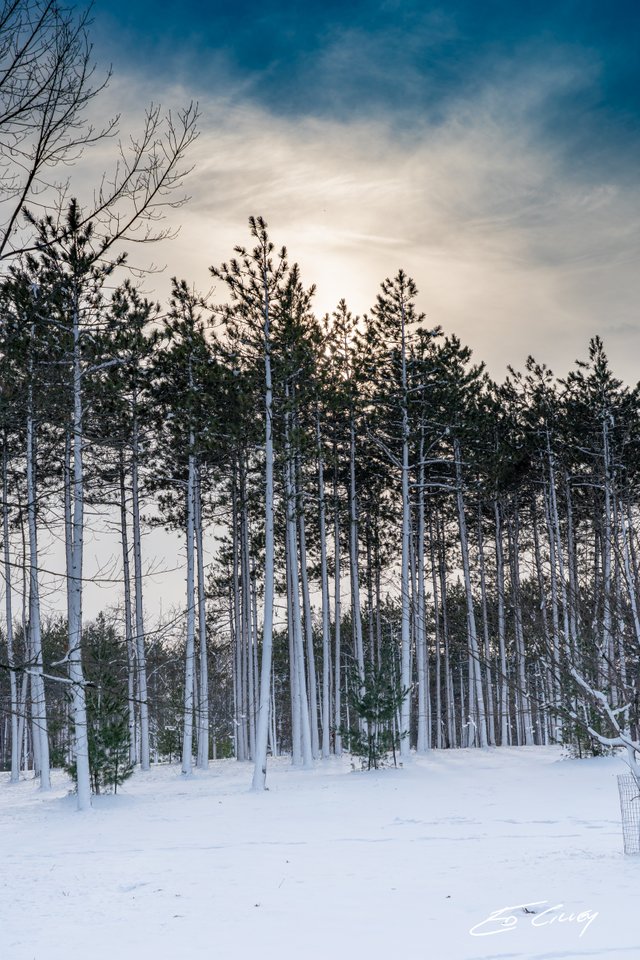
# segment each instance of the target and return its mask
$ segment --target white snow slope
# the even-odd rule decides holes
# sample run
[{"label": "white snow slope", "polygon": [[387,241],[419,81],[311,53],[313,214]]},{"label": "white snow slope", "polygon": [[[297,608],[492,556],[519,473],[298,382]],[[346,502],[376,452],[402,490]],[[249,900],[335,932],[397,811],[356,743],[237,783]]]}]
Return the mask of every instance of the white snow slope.
[{"label": "white snow slope", "polygon": [[[251,766],[230,761],[212,762],[210,770],[182,780],[177,767],[159,766],[148,774],[137,773],[116,797],[96,798],[92,812],[78,815],[65,778],[59,774],[53,794],[41,795],[32,781],[0,785],[0,960],[181,960],[185,958],[228,960],[260,955],[261,960],[388,960],[487,960],[491,958],[625,960],[640,959],[640,858],[623,857],[615,774],[626,769],[621,759],[564,760],[558,747],[439,752],[413,760],[403,769],[353,773],[347,760],[318,764],[313,772],[294,771],[285,760],[271,762],[268,793],[250,793]],[[504,908],[502,925],[487,918]]]}]

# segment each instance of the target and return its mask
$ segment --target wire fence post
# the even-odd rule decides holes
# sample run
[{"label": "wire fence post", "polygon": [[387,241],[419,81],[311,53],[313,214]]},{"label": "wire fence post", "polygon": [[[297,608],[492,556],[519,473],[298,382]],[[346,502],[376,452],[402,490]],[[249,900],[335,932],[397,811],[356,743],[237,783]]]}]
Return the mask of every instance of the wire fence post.
[{"label": "wire fence post", "polygon": [[621,774],[617,776],[618,784],[622,822],[624,853],[628,855],[640,855],[640,785],[633,774]]}]

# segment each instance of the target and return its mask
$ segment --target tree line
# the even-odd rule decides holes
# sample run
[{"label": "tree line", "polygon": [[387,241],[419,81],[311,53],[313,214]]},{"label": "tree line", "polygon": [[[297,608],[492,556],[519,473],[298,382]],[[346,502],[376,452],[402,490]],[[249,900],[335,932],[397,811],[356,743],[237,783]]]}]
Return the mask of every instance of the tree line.
[{"label": "tree line", "polygon": [[[634,772],[638,739],[638,392],[613,376],[600,338],[590,341],[587,357],[561,379],[532,358],[497,384],[466,346],[418,313],[416,283],[401,270],[383,281],[369,313],[355,317],[343,299],[326,317],[314,313],[314,293],[283,249],[276,249],[261,218],[249,218],[249,244],[212,269],[213,294],[203,298],[187,280],[174,278],[168,303],[158,306],[124,272],[131,242],[163,238],[154,221],[163,207],[179,204],[185,155],[196,134],[194,106],[173,117],[150,108],[140,137],[88,208],[58,189],[54,206],[39,217],[30,205],[35,182],[93,135],[78,114],[99,89],[91,86],[85,21],[48,3],[4,5],[3,62],[20,64],[19,52],[38,42],[51,97],[38,103],[28,57],[9,85],[0,81],[4,130],[22,103],[19,131],[30,129],[34,176],[5,186],[5,250],[0,286],[0,432],[2,451],[4,601],[0,759],[14,781],[28,767],[48,789],[52,760],[74,766],[80,808],[90,803],[92,735],[106,696],[127,715],[122,731],[129,765],[180,755],[184,775],[223,754],[254,762],[254,788],[265,787],[268,755],[289,752],[295,765],[358,748],[373,758],[391,748],[406,760],[411,750],[559,742],[584,750],[625,746]],[[167,624],[150,619],[142,532],[150,522],[179,532],[184,541],[185,608]],[[83,607],[85,538],[94,516],[110,517],[120,538],[121,604],[89,624]],[[51,619],[40,595],[48,564],[40,546],[45,533],[64,543],[66,616]],[[213,536],[217,546],[209,563],[206,544]]]},{"label": "tree line", "polygon": [[[112,616],[120,641],[123,700],[127,704],[130,758],[145,769],[172,744],[186,775],[219,752],[255,761],[257,785],[265,783],[267,753],[291,752],[294,764],[337,753],[371,722],[356,706],[383,674],[396,700],[384,723],[401,756],[434,748],[561,742],[588,750],[590,739],[637,742],[638,554],[636,534],[639,394],[614,377],[598,337],[589,344],[589,354],[562,380],[532,359],[498,385],[458,339],[430,326],[416,309],[416,284],[401,271],[383,283],[371,313],[356,318],[342,300],[332,314],[318,318],[297,266],[274,249],[262,219],[249,221],[253,246],[211,271],[226,299],[213,305],[175,278],[166,310],[142,296],[129,279],[108,293],[103,283],[117,264],[95,259],[91,232],[72,201],[60,243],[42,223],[38,249],[12,265],[2,282],[2,419],[6,669],[5,754],[16,777],[29,729],[28,761],[48,783],[47,691],[68,699],[67,750],[77,758],[86,728],[82,552],[87,517],[97,510],[118,518],[123,602]],[[143,527],[152,513],[152,522],[180,532],[185,543],[186,593],[183,614],[159,634],[146,623]],[[38,538],[43,528],[62,531],[67,561],[67,652],[52,663],[43,654]],[[151,696],[147,658],[152,645],[159,673]],[[213,530],[216,556],[208,563],[204,543]]]}]

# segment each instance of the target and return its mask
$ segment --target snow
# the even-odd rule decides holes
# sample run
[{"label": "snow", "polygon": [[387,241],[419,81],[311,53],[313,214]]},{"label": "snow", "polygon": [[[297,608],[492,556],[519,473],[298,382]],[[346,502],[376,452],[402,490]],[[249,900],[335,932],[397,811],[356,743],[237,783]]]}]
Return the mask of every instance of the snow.
[{"label": "snow", "polygon": [[[616,776],[626,769],[621,758],[566,759],[559,748],[527,747],[435,752],[397,769],[354,773],[347,759],[319,762],[312,772],[294,770],[284,758],[270,764],[268,793],[251,793],[251,765],[222,760],[184,780],[176,766],[161,765],[131,778],[117,796],[96,797],[92,811],[78,814],[64,774],[54,774],[54,792],[43,796],[32,781],[0,784],[0,844],[2,859],[0,910],[2,960],[179,960],[183,957],[228,959],[259,954],[268,960],[330,960],[400,958],[404,960],[552,960],[582,957],[603,960],[640,957],[637,905],[640,888],[640,858],[623,857]],[[507,906],[508,926],[482,922]]]}]

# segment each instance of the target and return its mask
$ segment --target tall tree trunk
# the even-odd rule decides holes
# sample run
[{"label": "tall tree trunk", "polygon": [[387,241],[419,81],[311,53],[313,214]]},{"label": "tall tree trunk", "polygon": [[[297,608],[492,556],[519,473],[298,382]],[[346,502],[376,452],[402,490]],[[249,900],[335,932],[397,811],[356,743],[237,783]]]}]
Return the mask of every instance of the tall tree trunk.
[{"label": "tall tree trunk", "polygon": [[200,473],[197,470],[195,485],[195,541],[197,560],[198,622],[199,650],[199,688],[198,737],[197,767],[205,769],[209,767],[209,691],[205,585],[203,543],[203,529]]},{"label": "tall tree trunk", "polygon": [[260,691],[260,699],[256,740],[256,753],[253,786],[254,790],[266,788],[267,754],[271,692],[271,681],[273,630],[274,584],[274,494],[273,461],[273,399],[271,361],[270,316],[267,273],[265,264],[262,278],[263,282],[264,351],[265,363],[265,571],[263,634]]},{"label": "tall tree trunk", "polygon": [[133,423],[131,471],[132,493],[132,514],[135,596],[135,628],[137,675],[137,688],[139,704],[140,728],[140,768],[145,771],[150,769],[149,718],[145,642],[145,634],[143,610],[143,592],[140,509],[139,500],[139,478],[138,474],[139,444],[137,415],[134,415]]},{"label": "tall tree trunk", "polygon": [[19,781],[20,771],[20,746],[18,732],[18,703],[17,682],[14,659],[12,593],[11,550],[9,528],[8,473],[7,438],[5,433],[3,445],[3,542],[5,589],[5,611],[7,654],[7,662],[9,670],[11,717],[11,743],[10,782],[15,783]]},{"label": "tall tree trunk", "polygon": [[527,678],[526,663],[522,617],[520,578],[519,536],[520,524],[518,502],[514,506],[509,530],[510,534],[510,551],[512,591],[516,654],[517,692],[519,744],[532,745],[534,741],[530,701]]},{"label": "tall tree trunk", "polygon": [[239,556],[241,537],[239,531],[237,477],[234,469],[232,489],[232,560],[234,643],[234,713],[236,752],[236,759],[242,762],[246,760],[245,731],[245,721],[242,706],[243,693],[242,688],[242,655],[243,631],[241,619]]},{"label": "tall tree trunk", "polygon": [[330,755],[330,657],[331,653],[330,644],[330,621],[326,529],[326,512],[323,455],[319,411],[316,410],[316,435],[318,466],[319,511],[321,587],[322,623],[323,678],[322,693],[322,758],[327,759]]},{"label": "tall tree trunk", "polygon": [[504,557],[502,535],[501,508],[496,498],[494,505],[496,548],[497,611],[498,638],[500,666],[499,706],[500,720],[500,743],[504,746],[512,743],[509,709],[509,695],[506,650]]},{"label": "tall tree trunk", "polygon": [[300,707],[302,751],[302,760],[305,767],[311,767],[313,758],[312,752],[305,668],[304,649],[300,603],[300,583],[298,565],[295,477],[295,469],[291,444],[290,414],[286,413],[285,418],[286,442],[286,455],[285,476],[287,507],[286,529],[290,563],[291,599],[295,661]]},{"label": "tall tree trunk", "polygon": [[438,750],[444,747],[444,723],[442,705],[442,689],[441,636],[439,606],[438,572],[435,553],[433,522],[430,515],[429,526],[430,560],[433,600],[435,647],[435,673],[436,723],[435,746]]},{"label": "tall tree trunk", "polygon": [[401,686],[405,694],[401,708],[400,753],[405,760],[410,756],[410,738],[411,692],[412,679],[411,674],[411,641],[410,620],[411,606],[409,564],[411,520],[411,506],[409,494],[409,431],[407,387],[405,313],[403,306],[401,313],[401,350],[402,424],[402,459],[401,482],[402,505],[401,586]]},{"label": "tall tree trunk", "polygon": [[72,459],[70,537],[68,544],[67,590],[68,594],[68,633],[69,641],[68,664],[72,693],[72,712],[74,727],[78,809],[87,810],[91,803],[91,790],[85,684],[82,662],[82,620],[84,521],[83,420],[82,376],[79,308],[76,294],[73,316],[73,411],[71,445]]},{"label": "tall tree trunk", "polygon": [[192,771],[193,727],[195,682],[195,613],[194,538],[195,516],[195,457],[193,453],[194,443],[194,432],[190,429],[189,440],[188,475],[186,505],[187,583],[186,595],[187,603],[187,623],[185,657],[185,668],[182,757],[182,775],[190,776]]},{"label": "tall tree trunk", "polygon": [[612,703],[614,707],[618,706],[618,701],[615,678],[615,673],[613,665],[615,660],[614,641],[612,631],[612,509],[612,485],[610,455],[609,422],[608,410],[602,421],[602,433],[604,472],[604,509],[602,543],[603,549],[603,581],[602,662],[608,665],[606,676],[606,681],[611,690]]},{"label": "tall tree trunk", "polygon": [[131,607],[130,570],[127,519],[124,451],[121,450],[119,475],[120,483],[120,506],[121,538],[123,562],[124,609],[125,642],[127,654],[128,671],[127,675],[128,687],[129,745],[129,759],[132,764],[137,763],[136,734],[136,710],[135,685],[136,663],[135,646],[132,632]]},{"label": "tall tree trunk", "polygon": [[302,717],[296,643],[295,634],[293,606],[293,591],[292,568],[295,558],[291,558],[290,539],[287,532],[285,543],[287,587],[287,614],[289,657],[289,679],[290,683],[292,762],[293,766],[300,766],[302,762],[302,744],[301,727]]},{"label": "tall tree trunk", "polygon": [[334,749],[337,756],[342,755],[342,738],[340,733],[342,725],[341,692],[341,621],[342,617],[341,606],[341,550],[337,471],[337,465],[334,470],[334,567],[334,621],[335,643],[334,694],[334,722],[335,734]]},{"label": "tall tree trunk", "polygon": [[[26,445],[27,502],[29,548],[29,639],[32,660],[31,675],[31,687],[32,709],[34,727],[33,738],[34,753],[40,778],[40,788],[46,791],[51,788],[47,715],[43,670],[43,664],[39,586],[39,561],[37,535],[36,426],[35,420],[33,383],[34,375],[33,356],[29,362],[28,410],[27,414]],[[35,331],[32,326],[32,340],[35,336]]]},{"label": "tall tree trunk", "polygon": [[[536,498],[534,494],[531,499],[531,519],[534,547],[534,558],[540,605],[543,638],[546,650],[552,651],[553,647],[550,633],[543,565],[538,526]],[[540,682],[539,689],[547,705],[559,699],[555,688],[557,681],[557,672],[554,666],[546,670]],[[555,738],[556,734],[555,727],[551,725],[557,722],[548,706],[540,710],[544,721],[545,745],[549,742],[550,738]],[[544,490],[542,495],[546,497]]]},{"label": "tall tree trunk", "polygon": [[424,554],[425,550],[424,465],[424,427],[421,425],[417,495],[418,499],[417,548],[417,598],[416,621],[416,644],[418,683],[418,710],[417,751],[423,752],[431,748],[431,714],[428,651],[426,640],[425,572]]},{"label": "tall tree trunk", "polygon": [[447,743],[450,748],[454,748],[458,745],[455,712],[455,698],[450,653],[448,608],[447,595],[445,535],[444,521],[442,521],[441,526],[439,570],[440,570],[441,601],[442,605],[442,625],[444,645],[445,685],[445,697],[447,721]]},{"label": "tall tree trunk", "polygon": [[568,555],[567,562],[569,582],[569,624],[571,647],[575,653],[578,634],[579,608],[579,597],[577,567],[577,556],[574,530],[573,509],[570,480],[567,472],[565,470],[564,479],[564,484],[566,508],[567,530],[567,547]]},{"label": "tall tree trunk", "polygon": [[355,426],[352,415],[350,422],[350,471],[349,494],[350,534],[350,571],[352,615],[352,625],[360,690],[364,682],[364,659],[360,599],[359,558],[358,507],[356,488]]},{"label": "tall tree trunk", "polygon": [[307,655],[309,702],[309,715],[312,757],[317,758],[319,754],[318,707],[317,681],[313,637],[313,627],[307,565],[305,520],[303,495],[300,489],[299,480],[299,469],[293,474],[299,488],[294,492],[298,515],[298,529],[300,553],[300,562],[301,582],[304,616],[304,625]]},{"label": "tall tree trunk", "polygon": [[251,565],[249,535],[248,505],[246,485],[246,469],[242,463],[240,477],[241,512],[240,517],[241,548],[240,553],[242,577],[242,644],[243,680],[242,685],[244,706],[243,713],[246,717],[244,726],[248,736],[248,753],[249,759],[255,760],[256,730],[256,707],[254,665],[254,644],[251,587]]},{"label": "tall tree trunk", "polygon": [[456,476],[456,492],[462,561],[467,609],[467,623],[469,650],[473,675],[469,679],[470,684],[474,684],[474,694],[477,707],[477,723],[480,746],[485,748],[488,744],[485,708],[480,661],[470,569],[467,529],[464,507],[461,456],[459,441],[456,437],[454,441],[454,449]]},{"label": "tall tree trunk", "polygon": [[484,653],[486,685],[486,706],[488,721],[488,739],[491,746],[496,746],[492,674],[488,614],[485,565],[482,507],[479,502],[478,509],[478,549],[483,627]]}]

